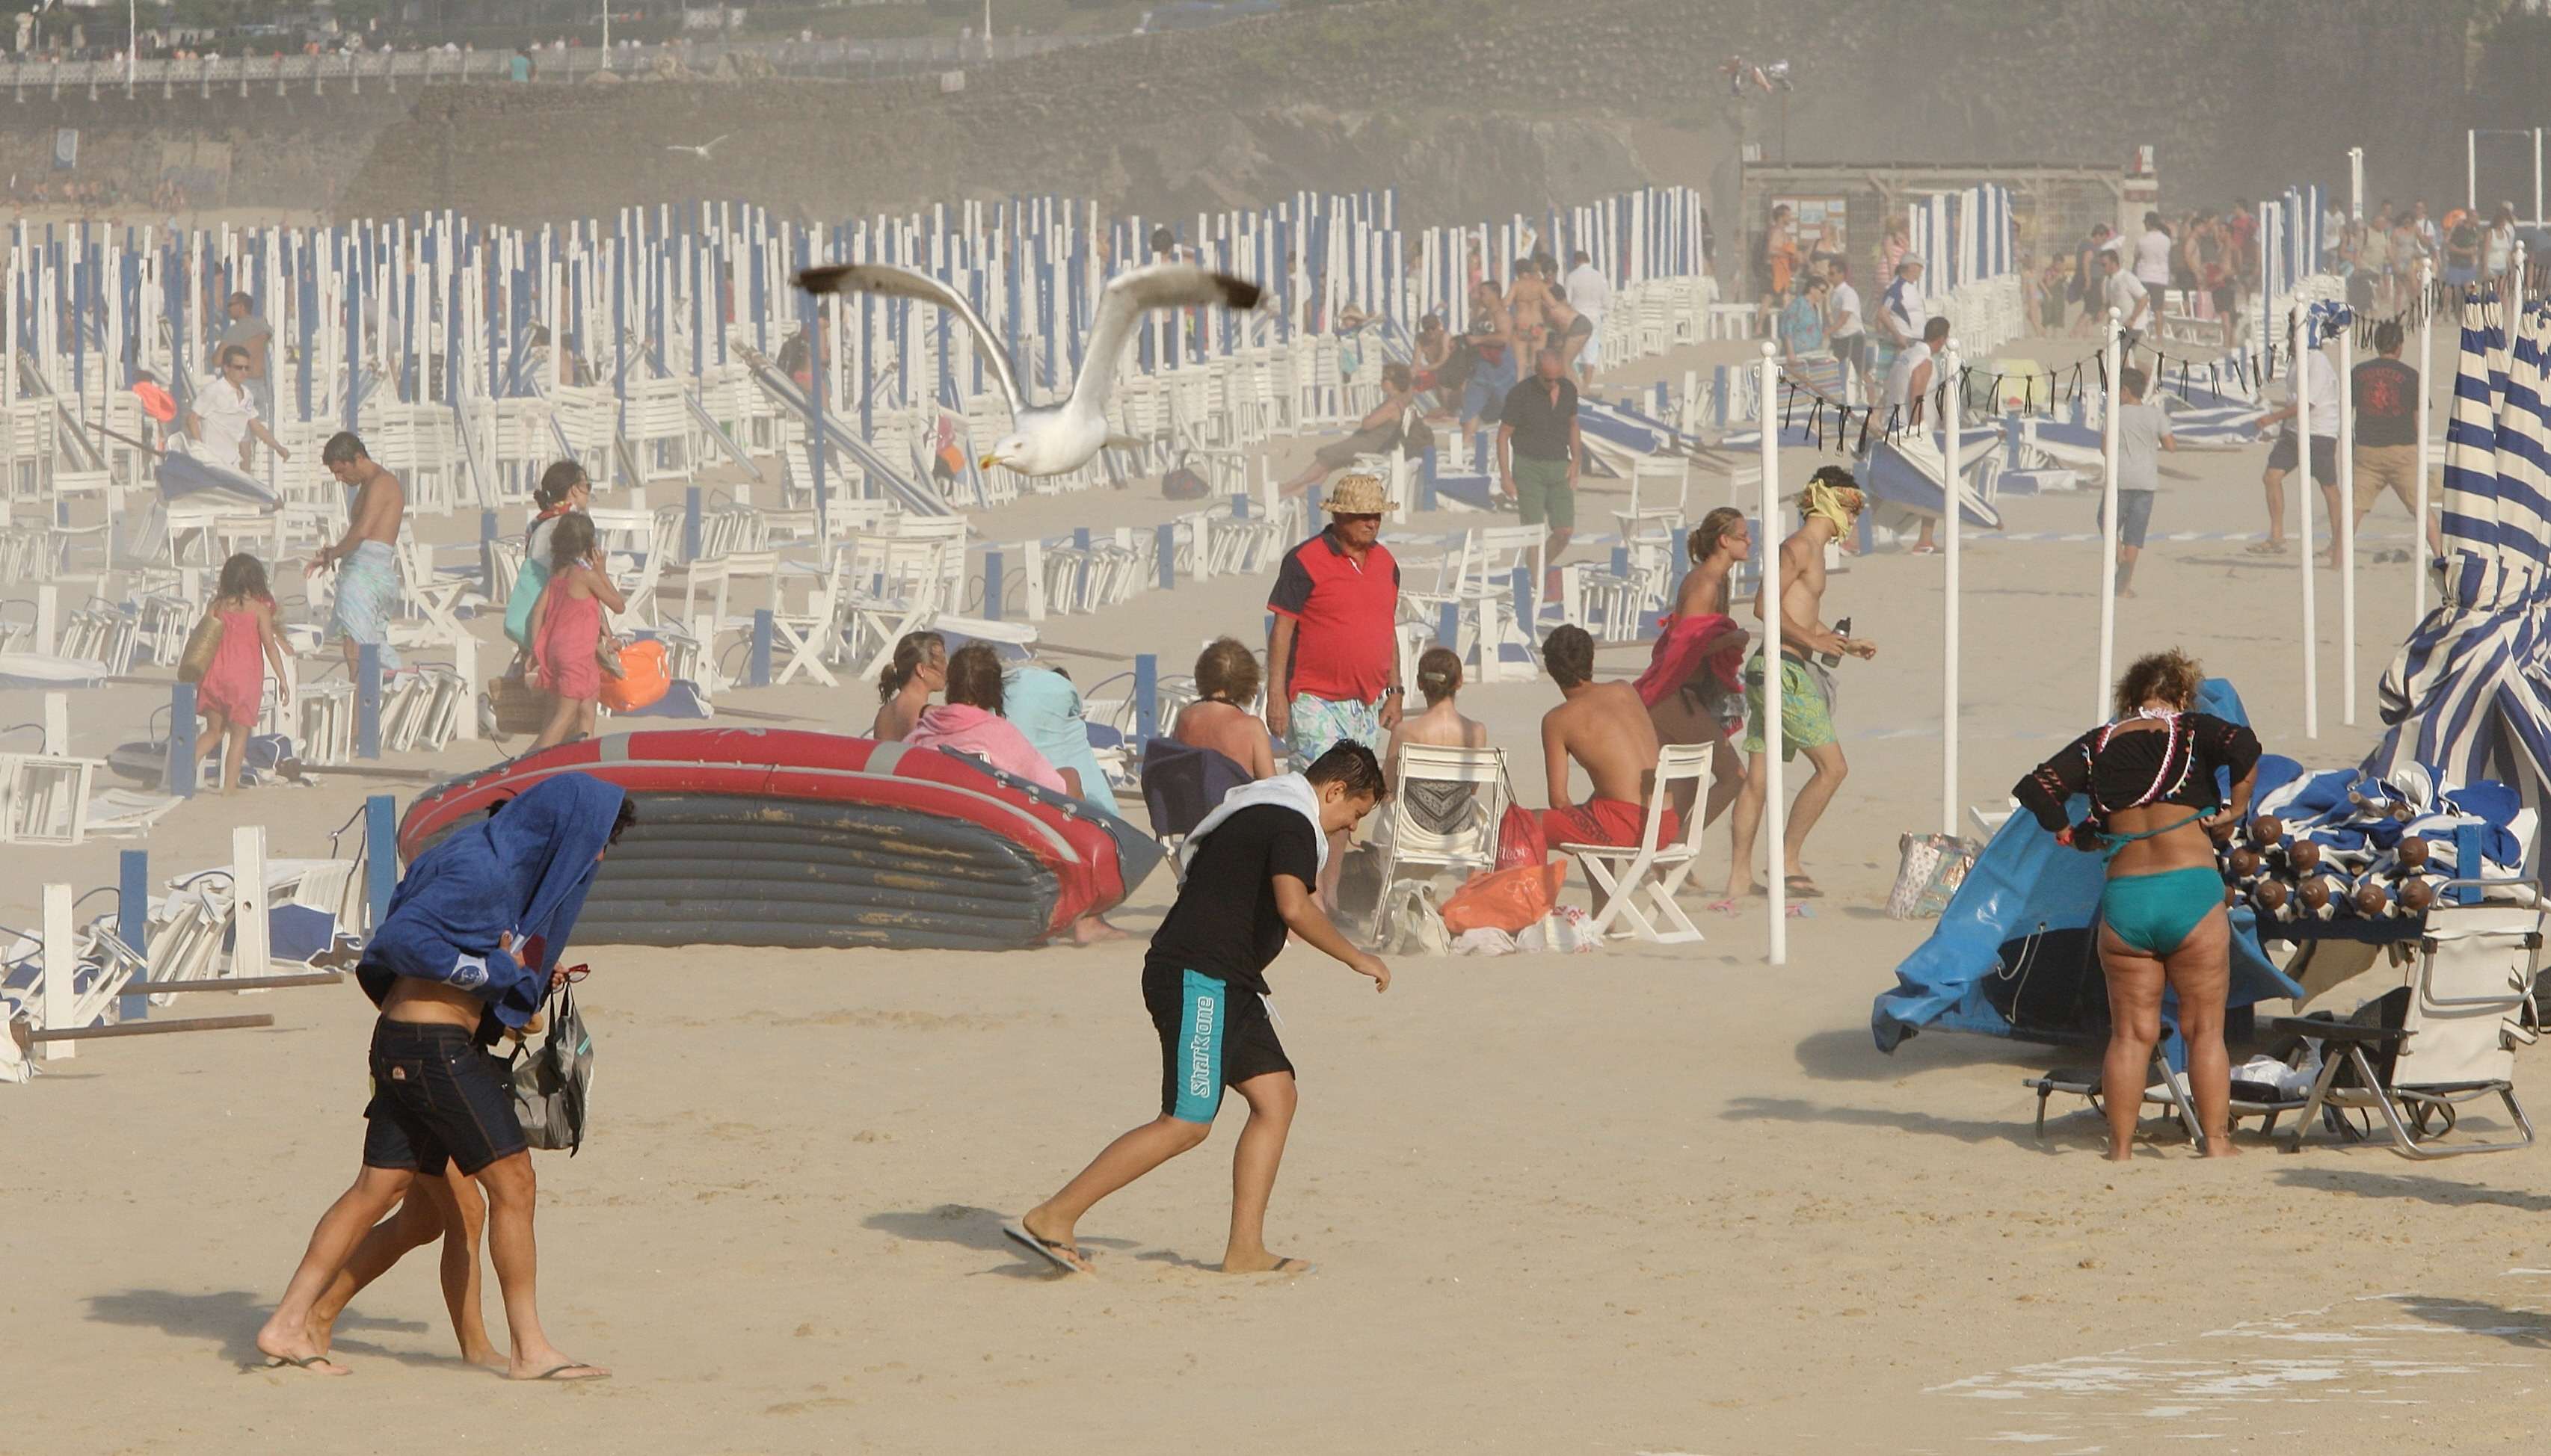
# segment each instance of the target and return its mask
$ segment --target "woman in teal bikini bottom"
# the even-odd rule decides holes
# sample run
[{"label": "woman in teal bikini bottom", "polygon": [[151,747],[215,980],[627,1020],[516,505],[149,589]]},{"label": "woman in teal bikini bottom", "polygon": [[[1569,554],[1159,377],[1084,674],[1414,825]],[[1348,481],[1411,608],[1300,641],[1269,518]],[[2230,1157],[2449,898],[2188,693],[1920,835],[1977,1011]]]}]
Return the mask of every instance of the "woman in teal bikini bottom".
[{"label": "woman in teal bikini bottom", "polygon": [[[2192,710],[2202,680],[2197,664],[2177,651],[2144,657],[2127,670],[2117,690],[2118,720],[2083,735],[2023,779],[2013,792],[2045,827],[2076,848],[2103,853],[2109,874],[2101,896],[2100,951],[2113,1021],[2102,1072],[2112,1161],[2129,1157],[2145,1080],[2160,1033],[2164,988],[2176,991],[2191,1091],[2210,1156],[2229,1156],[2229,1061],[2222,1035],[2229,977],[2229,925],[2212,842],[2246,817],[2260,745],[2249,728]],[[2091,812],[2077,825],[2069,816],[2073,797],[2087,795]]]}]

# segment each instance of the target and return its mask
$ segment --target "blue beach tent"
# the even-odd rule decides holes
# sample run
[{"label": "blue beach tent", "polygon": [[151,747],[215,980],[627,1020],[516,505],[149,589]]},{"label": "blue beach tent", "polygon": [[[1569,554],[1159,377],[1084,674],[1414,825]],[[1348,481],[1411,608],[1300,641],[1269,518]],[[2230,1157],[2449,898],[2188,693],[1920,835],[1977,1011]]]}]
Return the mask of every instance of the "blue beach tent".
[{"label": "blue beach tent", "polygon": [[[1889,1052],[1919,1030],[1936,1027],[2051,1043],[2091,1043],[2105,1039],[2109,1018],[2096,947],[2097,905],[2105,873],[2102,858],[2061,844],[2024,811],[2005,822],[1977,860],[1930,937],[1897,967],[1898,985],[1874,1002],[1871,1027],[1879,1050]],[[2228,1006],[2238,1009],[2268,999],[2300,997],[2303,990],[2270,963],[2257,938],[2252,913],[2244,906],[2233,911],[2232,978]],[[2227,680],[2207,679],[2198,708],[2235,723],[2248,723],[2241,701]],[[2078,797],[2070,810],[2077,819],[2088,806]]]}]

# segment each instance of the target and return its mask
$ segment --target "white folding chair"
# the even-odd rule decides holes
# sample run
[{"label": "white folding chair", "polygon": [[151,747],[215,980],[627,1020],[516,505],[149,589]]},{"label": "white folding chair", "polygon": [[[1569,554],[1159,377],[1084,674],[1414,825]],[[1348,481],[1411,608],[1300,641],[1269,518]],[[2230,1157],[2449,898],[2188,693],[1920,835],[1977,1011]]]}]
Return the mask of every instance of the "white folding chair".
[{"label": "white folding chair", "polygon": [[[1595,936],[1607,934],[1615,918],[1626,918],[1638,938],[1657,943],[1690,943],[1706,938],[1673,899],[1697,864],[1705,825],[1706,785],[1715,744],[1673,744],[1662,748],[1639,841],[1636,847],[1568,843],[1552,846],[1577,858],[1606,901],[1590,927]],[[1679,842],[1656,846],[1663,813],[1674,800],[1673,786],[1688,782],[1692,787],[1692,808]],[[1635,899],[1642,890],[1649,896],[1655,915],[1673,927],[1663,932]]]},{"label": "white folding chair", "polygon": [[[2395,1151],[2417,1160],[2531,1146],[2535,1134],[2512,1087],[2516,1048],[2537,1039],[2528,1022],[2547,916],[2533,905],[2493,902],[2468,907],[2438,904],[2408,974],[2399,1026],[2360,1025],[2300,1018],[2273,1018],[2266,1025],[2271,1034],[2322,1038],[2324,1065],[2288,1135],[2288,1150],[2299,1149],[2325,1107],[2378,1114]],[[2456,1128],[2462,1105],[2494,1096],[2500,1100],[2512,1124],[2509,1135],[2444,1146],[2435,1141]]]},{"label": "white folding chair", "polygon": [[[1396,788],[1384,806],[1382,824],[1375,838],[1381,855],[1380,916],[1387,917],[1391,888],[1405,868],[1421,868],[1428,874],[1447,869],[1472,871],[1495,868],[1499,828],[1509,795],[1502,751],[1496,747],[1469,748],[1403,743],[1398,751]],[[1451,795],[1427,795],[1423,785],[1458,785],[1470,788],[1469,800],[1454,819],[1427,823],[1430,806],[1418,801],[1432,797],[1438,809]],[[1376,930],[1386,939],[1391,927],[1378,923]]]},{"label": "white folding chair", "polygon": [[809,590],[805,609],[801,614],[774,609],[771,620],[774,637],[789,653],[773,682],[783,686],[802,672],[826,688],[838,686],[838,680],[823,661],[827,648],[832,645],[845,577],[851,563],[846,555],[836,555],[832,566]]}]

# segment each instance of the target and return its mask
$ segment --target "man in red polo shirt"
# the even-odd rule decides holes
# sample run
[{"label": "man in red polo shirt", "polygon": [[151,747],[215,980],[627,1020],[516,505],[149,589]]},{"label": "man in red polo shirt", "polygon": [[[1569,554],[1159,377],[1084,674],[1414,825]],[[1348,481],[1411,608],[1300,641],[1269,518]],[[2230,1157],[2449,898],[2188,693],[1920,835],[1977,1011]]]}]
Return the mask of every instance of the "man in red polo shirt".
[{"label": "man in red polo shirt", "polygon": [[[1350,473],[1331,487],[1324,508],[1333,516],[1330,527],[1285,554],[1268,604],[1275,617],[1270,644],[1266,720],[1273,734],[1287,742],[1300,762],[1309,763],[1339,740],[1353,738],[1379,755],[1402,711],[1397,642],[1399,572],[1394,556],[1377,539],[1387,502],[1378,477]],[[1332,852],[1321,872],[1320,899],[1331,906],[1343,854]]]}]

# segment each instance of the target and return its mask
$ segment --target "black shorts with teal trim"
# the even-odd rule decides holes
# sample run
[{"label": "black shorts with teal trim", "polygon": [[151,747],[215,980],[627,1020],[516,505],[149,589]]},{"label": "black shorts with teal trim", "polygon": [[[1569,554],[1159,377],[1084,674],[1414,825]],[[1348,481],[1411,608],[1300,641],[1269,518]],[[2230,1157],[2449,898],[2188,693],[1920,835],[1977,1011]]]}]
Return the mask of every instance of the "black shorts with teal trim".
[{"label": "black shorts with teal trim", "polygon": [[1278,1040],[1271,1015],[1259,996],[1200,973],[1146,966],[1143,981],[1144,997],[1161,1039],[1163,1054],[1162,1114],[1180,1120],[1210,1123],[1218,1111],[1224,1089],[1268,1073],[1295,1071]]}]

